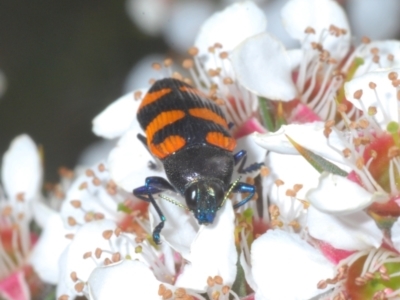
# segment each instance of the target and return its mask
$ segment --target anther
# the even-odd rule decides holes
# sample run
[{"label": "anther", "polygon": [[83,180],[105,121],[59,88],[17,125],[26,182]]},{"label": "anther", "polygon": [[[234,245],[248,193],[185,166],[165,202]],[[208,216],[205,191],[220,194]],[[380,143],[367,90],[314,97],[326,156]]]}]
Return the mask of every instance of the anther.
[{"label": "anther", "polygon": [[223,83],[226,85],[234,84],[233,83],[233,82],[232,78],[228,77],[226,77],[223,79]]},{"label": "anther", "polygon": [[112,255],[112,261],[115,263],[120,261],[121,259],[121,254],[118,252],[114,253]]},{"label": "anther", "polygon": [[105,258],[104,263],[105,266],[112,264],[112,262],[109,258]]},{"label": "anther", "polygon": [[157,71],[161,70],[162,68],[162,67],[160,63],[153,62],[155,63],[152,63],[151,67],[153,67],[151,68]]},{"label": "anther", "polygon": [[83,258],[86,259],[92,257],[92,253],[93,252],[89,251],[83,254]]},{"label": "anther", "polygon": [[74,270],[72,273],[71,271],[70,277],[73,282],[79,281],[78,280],[77,274]]},{"label": "anther", "polygon": [[18,193],[16,195],[16,200],[20,202],[24,202],[24,193],[22,192]]},{"label": "anther", "polygon": [[101,256],[103,251],[99,248],[96,248],[95,252],[95,256],[98,260]]},{"label": "anther", "polygon": [[224,51],[220,53],[219,56],[221,59],[225,59],[228,58],[229,54],[228,56],[228,52]]},{"label": "anther", "polygon": [[114,234],[118,237],[119,237],[122,231],[123,230],[119,227],[118,227],[114,230]]},{"label": "anther", "polygon": [[98,177],[94,177],[92,181],[93,185],[96,186],[100,186],[101,185],[101,181]]},{"label": "anther", "polygon": [[394,60],[394,55],[392,54],[388,54],[387,57],[388,61],[393,62]]},{"label": "anther", "polygon": [[74,238],[74,234],[70,233],[71,234],[67,234],[64,236],[68,239],[72,240]]},{"label": "anther", "polygon": [[218,300],[220,297],[220,292],[218,291],[213,291],[211,296],[212,300]]},{"label": "anther", "polygon": [[284,185],[284,181],[283,181],[279,179],[275,180],[275,185],[279,186],[278,187],[282,185]]},{"label": "anther", "polygon": [[198,48],[193,46],[194,47],[192,47],[188,49],[188,54],[192,56],[196,56],[199,52],[199,49]]},{"label": "anther", "polygon": [[69,216],[67,220],[69,221],[67,221],[70,226],[75,226],[77,223],[75,219],[73,217]]},{"label": "anther", "polygon": [[102,235],[104,239],[109,240],[111,237],[113,233],[113,230],[107,230],[103,231]]},{"label": "anther", "polygon": [[396,80],[398,77],[398,73],[396,72],[391,72],[388,74],[388,78],[391,80]]},{"label": "anther", "polygon": [[79,189],[80,190],[82,190],[87,189],[88,185],[88,183],[86,182],[84,182],[80,184]]},{"label": "anther", "polygon": [[326,281],[327,280],[322,280],[318,282],[317,287],[319,289],[325,289],[328,285]]},{"label": "anther", "polygon": [[173,72],[172,77],[172,78],[180,80],[184,79],[183,78],[183,76],[178,72]]},{"label": "anther", "polygon": [[364,166],[365,165],[364,160],[362,157],[359,157],[356,161],[356,166],[358,169],[362,169]]},{"label": "anther", "polygon": [[222,49],[223,48],[222,44],[217,42],[217,43],[214,44],[214,48]]},{"label": "anther", "polygon": [[380,59],[379,55],[374,55],[372,59],[373,62],[377,64],[378,64]]},{"label": "anther", "polygon": [[74,208],[81,208],[81,201],[79,200],[71,200],[70,203]]},{"label": "anther", "polygon": [[370,82],[369,85],[369,86],[371,89],[375,89],[376,88],[376,84],[374,82]]},{"label": "anther", "polygon": [[353,98],[359,100],[360,100],[362,96],[363,92],[363,91],[361,88],[359,91],[358,89],[355,93],[354,91]]},{"label": "anther", "polygon": [[140,91],[135,91],[134,94],[134,100],[140,100],[142,97],[142,92]]},{"label": "anther", "polygon": [[226,295],[229,293],[230,289],[230,287],[226,285],[222,287],[222,292],[225,296]]},{"label": "anther", "polygon": [[178,297],[182,297],[186,295],[186,293],[185,289],[181,288],[179,288],[175,290],[174,295]]},{"label": "anther", "polygon": [[69,296],[64,294],[65,295],[61,295],[59,298],[58,296],[58,300],[68,300],[69,298]]},{"label": "anther", "polygon": [[371,54],[376,55],[379,53],[379,49],[376,47],[374,47],[370,49]]},{"label": "anther", "polygon": [[207,279],[207,284],[209,287],[213,287],[215,283],[212,277],[210,275]]},{"label": "anther", "polygon": [[307,27],[304,32],[307,34],[315,34],[315,30],[311,27]]},{"label": "anther", "polygon": [[165,67],[169,67],[172,66],[173,62],[174,61],[170,58],[168,58],[164,59],[164,63],[163,61]]},{"label": "anther", "polygon": [[371,39],[369,37],[365,36],[364,35],[361,39],[361,43],[366,44],[367,44],[371,43]]},{"label": "anther", "polygon": [[362,286],[366,284],[367,283],[367,279],[363,277],[357,277],[355,280],[355,284],[358,286]]},{"label": "anther", "polygon": [[182,63],[183,68],[188,69],[192,69],[194,65],[194,63],[192,59],[185,59]]},{"label": "anther", "polygon": [[388,153],[388,158],[390,158],[399,157],[400,155],[400,148],[396,146],[393,146],[389,148]]},{"label": "anther", "polygon": [[368,114],[369,116],[373,116],[376,115],[377,112],[377,108],[373,106],[369,106],[371,107],[368,107]]},{"label": "anther", "polygon": [[348,148],[346,148],[342,150],[342,152],[345,158],[346,156],[346,158],[350,157],[351,153],[351,150]]},{"label": "anther", "polygon": [[142,253],[142,246],[138,245],[140,246],[136,246],[135,248],[135,252],[136,254],[141,253]]},{"label": "anther", "polygon": [[265,166],[261,166],[260,170],[260,174],[262,177],[266,177],[270,174],[270,170]]},{"label": "anther", "polygon": [[95,175],[93,171],[94,170],[88,169],[85,171],[85,175],[88,177],[93,177]]},{"label": "anther", "polygon": [[76,283],[74,287],[76,289],[74,290],[78,292],[78,293],[82,292],[84,287],[85,287],[85,284],[83,282],[80,282]]},{"label": "anther", "polygon": [[214,277],[214,280],[216,284],[221,285],[223,284],[223,280],[222,277],[217,275],[217,276]]}]

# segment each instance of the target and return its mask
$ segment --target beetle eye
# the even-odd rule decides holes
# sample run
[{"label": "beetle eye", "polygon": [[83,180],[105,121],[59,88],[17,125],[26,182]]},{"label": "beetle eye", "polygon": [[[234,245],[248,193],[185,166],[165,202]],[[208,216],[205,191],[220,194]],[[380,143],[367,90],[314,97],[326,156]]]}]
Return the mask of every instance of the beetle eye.
[{"label": "beetle eye", "polygon": [[224,191],[222,186],[218,184],[214,183],[210,183],[209,187],[208,188],[208,192],[211,196],[212,195],[216,202],[216,206],[219,208],[221,205],[224,198]]},{"label": "beetle eye", "polygon": [[197,184],[193,184],[187,188],[185,192],[185,197],[186,203],[189,209],[192,210],[196,209],[197,205],[197,200],[199,192],[198,189]]}]

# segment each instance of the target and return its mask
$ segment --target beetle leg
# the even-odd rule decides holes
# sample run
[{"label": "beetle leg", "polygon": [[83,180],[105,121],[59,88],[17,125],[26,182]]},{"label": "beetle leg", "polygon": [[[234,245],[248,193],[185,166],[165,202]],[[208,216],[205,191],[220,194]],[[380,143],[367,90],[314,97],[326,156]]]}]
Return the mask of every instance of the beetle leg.
[{"label": "beetle leg", "polygon": [[238,171],[241,174],[249,173],[260,169],[264,164],[263,162],[261,163],[254,163],[249,166],[248,166],[245,168],[244,166],[246,162],[247,158],[247,153],[244,149],[233,155],[235,164],[236,166],[239,162],[240,163]]},{"label": "beetle leg", "polygon": [[147,177],[145,181],[145,185],[141,187],[137,188],[133,190],[133,194],[137,197],[144,201],[149,202],[153,205],[156,211],[160,218],[161,222],[154,228],[152,236],[155,243],[160,245],[160,233],[164,226],[166,219],[163,213],[154,199],[153,194],[156,194],[164,190],[170,190],[175,191],[171,184],[165,179],[161,177]]},{"label": "beetle leg", "polygon": [[233,206],[235,210],[237,208],[247,203],[254,195],[256,190],[255,186],[246,183],[240,182],[238,182],[234,187],[232,190],[232,192],[237,193],[248,193],[249,195],[244,199],[238,203],[237,203]]}]

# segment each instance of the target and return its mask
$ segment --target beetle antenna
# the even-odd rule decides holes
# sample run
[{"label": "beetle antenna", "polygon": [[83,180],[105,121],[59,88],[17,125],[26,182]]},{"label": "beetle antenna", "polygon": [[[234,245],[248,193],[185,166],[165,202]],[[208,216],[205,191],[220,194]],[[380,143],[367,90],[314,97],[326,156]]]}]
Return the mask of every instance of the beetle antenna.
[{"label": "beetle antenna", "polygon": [[220,208],[224,205],[230,194],[239,181],[240,181],[241,177],[240,175],[239,178],[232,183],[229,188],[229,189],[226,194],[220,207],[218,208]]},{"label": "beetle antenna", "polygon": [[160,194],[159,197],[173,204],[177,205],[177,206],[182,208],[186,210],[189,210],[189,208],[178,201],[171,198],[163,194]]}]

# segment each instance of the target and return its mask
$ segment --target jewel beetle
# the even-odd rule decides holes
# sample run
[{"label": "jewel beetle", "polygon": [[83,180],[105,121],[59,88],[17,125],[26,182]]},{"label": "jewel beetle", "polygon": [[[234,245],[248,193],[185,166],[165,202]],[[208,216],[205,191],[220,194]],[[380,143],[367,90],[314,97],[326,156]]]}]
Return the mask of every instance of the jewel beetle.
[{"label": "jewel beetle", "polygon": [[255,164],[246,169],[243,168],[246,159],[246,151],[242,150],[233,155],[236,145],[236,141],[229,132],[229,124],[220,107],[198,90],[182,81],[171,78],[165,78],[155,82],[143,99],[137,111],[137,120],[147,136],[138,134],[138,138],[143,142],[153,156],[162,162],[168,180],[161,177],[147,177],[144,185],[133,190],[133,194],[139,198],[152,204],[159,216],[161,221],[153,230],[153,239],[156,244],[160,244],[160,233],[166,220],[165,216],[152,195],[168,190],[180,193],[185,199],[187,207],[193,213],[199,224],[209,224],[213,223],[216,213],[223,205],[230,192],[248,194],[233,207],[237,208],[248,202],[255,194],[255,186],[238,181],[231,183],[234,166],[241,162],[239,166],[239,172],[246,172],[257,167],[261,164]]}]

